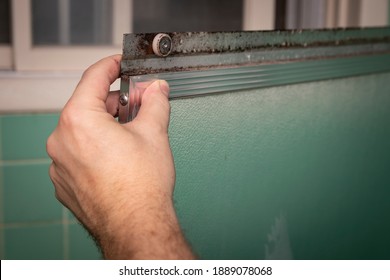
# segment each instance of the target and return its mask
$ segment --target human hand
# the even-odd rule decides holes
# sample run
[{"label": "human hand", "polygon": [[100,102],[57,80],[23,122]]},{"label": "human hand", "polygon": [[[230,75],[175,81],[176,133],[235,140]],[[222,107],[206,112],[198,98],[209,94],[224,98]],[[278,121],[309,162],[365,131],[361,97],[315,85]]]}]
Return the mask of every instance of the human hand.
[{"label": "human hand", "polygon": [[181,232],[173,206],[172,198],[175,179],[174,163],[168,139],[168,130],[170,107],[168,100],[169,86],[165,81],[155,81],[144,92],[142,98],[142,106],[137,116],[131,123],[119,124],[114,117],[117,112],[119,92],[109,92],[109,87],[119,76],[121,56],[117,55],[103,59],[86,70],[72,96],[62,111],[58,125],[47,141],[47,152],[53,161],[49,173],[55,187],[56,198],[69,208],[94,237],[101,248],[105,257],[122,259],[129,258],[192,258],[193,256]]}]

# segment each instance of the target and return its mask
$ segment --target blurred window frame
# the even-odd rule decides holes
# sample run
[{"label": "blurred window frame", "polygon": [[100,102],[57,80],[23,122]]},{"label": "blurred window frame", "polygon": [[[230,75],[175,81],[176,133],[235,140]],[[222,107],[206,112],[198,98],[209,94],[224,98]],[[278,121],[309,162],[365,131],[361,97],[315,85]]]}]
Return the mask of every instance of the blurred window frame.
[{"label": "blurred window frame", "polygon": [[[116,53],[121,53],[122,34],[132,32],[132,14],[133,0],[113,0],[113,46],[34,46],[32,42],[32,29],[31,0],[11,0],[12,41],[10,45],[4,44],[0,45],[0,69],[20,71],[66,71],[70,70],[81,71],[100,58]],[[327,0],[326,14],[326,28],[354,26],[375,26],[388,24],[388,7],[390,0],[375,0],[375,6],[372,0]],[[243,0],[243,30],[256,30],[260,29],[269,30],[275,29],[275,8],[277,0]],[[359,16],[351,20],[351,13],[356,10],[357,1],[359,5]]]},{"label": "blurred window frame", "polygon": [[13,57],[12,48],[10,44],[1,44],[0,47],[0,70],[11,70],[13,67]]}]

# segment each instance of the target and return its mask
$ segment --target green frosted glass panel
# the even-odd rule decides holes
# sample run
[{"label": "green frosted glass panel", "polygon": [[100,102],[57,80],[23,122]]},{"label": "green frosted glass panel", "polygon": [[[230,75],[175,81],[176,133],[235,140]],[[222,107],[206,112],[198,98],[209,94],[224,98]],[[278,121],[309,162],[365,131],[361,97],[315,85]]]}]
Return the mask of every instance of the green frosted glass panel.
[{"label": "green frosted glass panel", "polygon": [[177,172],[175,203],[184,232],[201,258],[210,259],[262,259],[266,258],[323,259],[390,259],[390,253],[390,125],[390,73],[243,91],[193,98],[171,100],[172,110],[170,128],[170,136]]}]

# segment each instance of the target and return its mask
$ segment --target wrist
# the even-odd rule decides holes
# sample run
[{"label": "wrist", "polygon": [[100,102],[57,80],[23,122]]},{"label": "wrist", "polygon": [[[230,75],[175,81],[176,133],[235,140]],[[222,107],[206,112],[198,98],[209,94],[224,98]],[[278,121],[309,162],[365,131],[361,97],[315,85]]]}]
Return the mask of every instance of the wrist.
[{"label": "wrist", "polygon": [[132,208],[128,209],[122,208],[121,211],[116,213],[116,217],[112,217],[110,221],[107,222],[107,226],[100,236],[99,241],[105,259],[184,259],[193,258],[191,251],[182,234],[179,223],[174,210],[171,198],[164,200],[149,200],[148,203],[140,205],[136,207],[132,204]]}]

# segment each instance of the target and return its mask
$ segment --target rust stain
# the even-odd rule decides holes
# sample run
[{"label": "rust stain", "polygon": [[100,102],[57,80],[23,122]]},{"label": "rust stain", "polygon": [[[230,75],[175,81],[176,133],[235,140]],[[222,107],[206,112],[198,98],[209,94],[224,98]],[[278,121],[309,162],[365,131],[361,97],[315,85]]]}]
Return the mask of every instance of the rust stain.
[{"label": "rust stain", "polygon": [[[164,66],[166,59],[178,57],[185,58],[192,58],[192,62],[196,60],[196,56],[200,55],[234,53],[239,53],[257,51],[271,52],[275,50],[303,49],[321,47],[335,47],[361,45],[368,46],[378,44],[390,44],[390,28],[376,28],[373,33],[368,29],[357,29],[310,30],[268,31],[226,32],[205,32],[167,33],[172,39],[172,50],[169,56],[165,57],[158,57],[154,54],[152,44],[154,37],[159,33],[129,34],[124,36],[123,62],[121,72],[122,76],[150,74],[165,72],[175,72],[203,70],[213,68],[218,68],[235,67],[243,65],[255,65],[273,63],[283,63],[304,60],[329,58],[330,56],[322,57],[319,55],[313,55],[313,58],[307,57],[301,57],[293,58],[289,57],[278,60],[266,60],[248,61],[238,64],[232,61],[220,61],[219,64],[209,63],[200,66],[196,63],[189,62],[187,67],[169,66]],[[157,66],[149,67],[142,62],[150,58],[159,59]],[[338,57],[348,56],[348,54],[340,54]],[[367,31],[370,36],[365,36]],[[378,53],[377,49],[374,53]]]},{"label": "rust stain", "polygon": [[[345,37],[339,40],[324,39],[320,37],[319,40],[307,42],[298,38],[304,32],[301,30],[293,30],[291,31],[268,31],[258,32],[254,31],[242,32],[206,32],[166,33],[172,38],[173,44],[173,48],[170,56],[178,55],[222,53],[231,52],[242,52],[250,50],[269,49],[282,49],[300,47],[344,46],[358,44],[374,44],[380,42],[390,42],[390,36],[384,37],[368,38],[363,38]],[[135,34],[136,48],[135,53],[139,54],[135,58],[147,58],[151,56],[155,56],[153,52],[152,45],[153,40],[157,33],[145,33],[143,34]],[[343,29],[330,30],[322,30],[322,32],[331,32],[328,34],[334,34],[341,33]],[[306,36],[310,36],[307,33],[321,34],[321,30],[311,31],[306,29]],[[255,36],[268,36],[263,44],[260,39]],[[275,41],[271,40],[271,36],[275,36]],[[228,43],[223,38],[230,38]],[[360,30],[362,29],[351,29],[348,31]],[[191,46],[189,49],[187,46]]]}]

